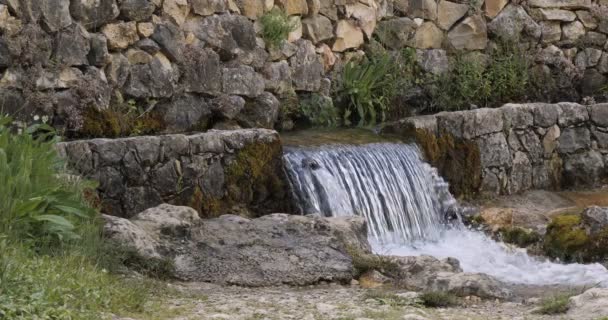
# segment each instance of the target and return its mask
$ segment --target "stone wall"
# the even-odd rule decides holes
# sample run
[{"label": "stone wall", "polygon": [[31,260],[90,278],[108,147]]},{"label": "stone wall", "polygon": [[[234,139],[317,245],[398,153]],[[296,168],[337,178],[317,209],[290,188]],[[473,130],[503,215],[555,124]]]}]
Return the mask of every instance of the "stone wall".
[{"label": "stone wall", "polygon": [[[418,48],[420,64],[430,72],[438,73],[447,71],[449,52],[468,52],[482,62],[500,37],[518,37],[520,43],[535,60],[540,73],[550,75],[565,100],[575,101],[583,95],[589,95],[605,84],[608,71],[607,35],[608,31],[607,0],[485,0],[207,0],[0,0],[0,107],[4,112],[19,113],[22,120],[48,119],[56,127],[76,137],[87,122],[97,121],[87,110],[111,110],[121,105],[135,106],[161,117],[162,131],[172,133],[215,128],[260,127],[290,129],[292,120],[281,115],[280,100],[313,92],[328,96],[334,72],[345,61],[363,53],[359,50],[373,34],[393,50],[408,46]],[[260,16],[276,7],[285,12],[298,27],[279,48],[271,48],[260,36]]]},{"label": "stone wall", "polygon": [[103,213],[119,216],[129,217],[146,209],[164,203],[189,206],[198,210],[204,218],[231,213],[252,217],[275,212],[291,212],[282,159],[282,148],[277,132],[264,129],[231,131],[214,131],[188,136],[179,134],[151,137],[153,136],[119,139],[97,139],[68,142],[58,144],[59,153],[67,159],[69,168],[82,175],[100,182],[99,193]]},{"label": "stone wall", "polygon": [[511,194],[530,189],[554,189],[599,184],[608,174],[608,104],[598,104],[586,106],[573,103],[563,103],[555,104],[536,103],[532,104],[508,104],[500,108],[440,113],[435,115],[408,118],[386,126],[383,131],[417,139],[428,158],[447,178],[458,194],[475,195],[479,193],[496,194]]}]

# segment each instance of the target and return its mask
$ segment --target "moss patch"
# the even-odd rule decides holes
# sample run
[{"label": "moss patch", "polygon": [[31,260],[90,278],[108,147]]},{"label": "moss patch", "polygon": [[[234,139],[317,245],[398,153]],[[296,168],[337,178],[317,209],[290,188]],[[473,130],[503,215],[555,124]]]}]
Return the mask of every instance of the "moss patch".
[{"label": "moss patch", "polygon": [[541,236],[537,233],[533,231],[517,227],[504,227],[500,228],[498,232],[503,242],[513,244],[523,248],[528,247],[537,243],[541,240]]},{"label": "moss patch", "polygon": [[546,254],[552,257],[561,259],[565,261],[579,261],[583,260],[585,248],[588,246],[589,238],[584,229],[580,226],[581,218],[579,215],[570,214],[555,216],[548,226],[546,235],[544,241],[544,250]]},{"label": "moss patch", "polygon": [[365,253],[358,249],[351,246],[346,247],[347,255],[351,256],[353,265],[353,272],[355,279],[366,273],[375,270],[392,277],[399,275],[400,269],[398,263],[393,260],[389,257]]},{"label": "moss patch", "polygon": [[127,136],[153,134],[160,132],[166,127],[162,115],[155,113],[149,113],[139,117],[131,114],[126,114],[112,109],[98,110],[94,108],[88,108],[84,115],[84,123],[82,128],[78,134],[80,137],[91,138],[114,138]]},{"label": "moss patch", "polygon": [[413,128],[408,135],[414,137],[420,146],[429,162],[438,169],[440,173],[450,184],[450,191],[457,196],[467,198],[472,198],[478,194],[481,184],[481,160],[479,148],[475,142],[457,138],[450,134],[444,132],[438,136],[425,129]]}]

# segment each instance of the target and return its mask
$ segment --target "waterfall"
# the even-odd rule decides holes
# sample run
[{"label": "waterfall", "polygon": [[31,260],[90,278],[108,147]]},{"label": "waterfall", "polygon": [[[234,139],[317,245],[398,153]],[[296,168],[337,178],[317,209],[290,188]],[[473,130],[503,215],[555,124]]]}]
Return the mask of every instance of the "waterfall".
[{"label": "waterfall", "polygon": [[368,222],[370,236],[377,241],[395,243],[426,239],[437,239],[443,225],[453,216],[457,203],[449,192],[447,183],[440,177],[435,169],[423,162],[418,149],[415,145],[388,143],[377,143],[361,146],[348,146],[344,145],[310,148],[288,149],[285,155],[287,170],[301,213],[306,214],[318,213],[327,216],[340,216],[357,215],[365,217]]},{"label": "waterfall", "polygon": [[302,214],[320,214],[326,216],[349,216],[356,215],[364,217],[368,223],[370,241],[377,253],[399,255],[431,255],[439,258],[452,257],[459,259],[464,271],[485,273],[507,282],[536,285],[560,284],[565,285],[608,285],[608,271],[600,264],[559,264],[530,257],[524,249],[516,249],[494,241],[483,233],[467,229],[460,220],[460,209],[456,201],[449,191],[448,185],[439,175],[437,171],[425,162],[416,146],[398,143],[374,143],[365,145],[332,145],[313,147],[286,147],[284,158],[289,180],[298,206]]}]

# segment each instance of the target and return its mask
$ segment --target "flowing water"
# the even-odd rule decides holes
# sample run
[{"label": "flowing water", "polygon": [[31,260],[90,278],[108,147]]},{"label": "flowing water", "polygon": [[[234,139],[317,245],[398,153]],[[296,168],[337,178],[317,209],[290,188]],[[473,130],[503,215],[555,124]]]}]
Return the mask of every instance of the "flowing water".
[{"label": "flowing water", "polygon": [[416,146],[397,143],[373,143],[360,146],[344,145],[287,148],[284,156],[290,183],[302,214],[320,214],[326,216],[364,216],[368,223],[370,240],[376,253],[399,255],[431,255],[437,257],[456,257],[465,271],[487,273],[507,282],[537,285],[559,284],[574,285],[608,285],[608,272],[602,265],[560,264],[541,261],[528,255],[521,249],[515,249],[494,241],[482,233],[467,229],[460,220],[460,208],[449,191],[447,183],[439,176],[436,170],[424,162]]}]

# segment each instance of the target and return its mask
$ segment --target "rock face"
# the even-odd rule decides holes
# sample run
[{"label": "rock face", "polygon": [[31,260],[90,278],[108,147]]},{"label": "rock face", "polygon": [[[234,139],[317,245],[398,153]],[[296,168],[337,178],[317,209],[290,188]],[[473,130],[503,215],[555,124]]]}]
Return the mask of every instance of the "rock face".
[{"label": "rock face", "polygon": [[[384,131],[417,138],[430,162],[434,164],[449,181],[453,192],[460,194],[488,193],[493,194],[512,194],[531,189],[558,189],[562,186],[598,185],[608,175],[606,158],[608,131],[603,120],[604,104],[585,106],[573,103],[548,104],[533,103],[529,104],[509,104],[497,109],[481,109],[459,112],[443,113],[432,116],[408,118],[385,127]],[[462,174],[463,169],[469,173]]]},{"label": "rock face", "polygon": [[227,214],[216,219],[201,220],[192,208],[161,205],[140,213],[129,220],[105,215],[106,224],[103,232],[109,239],[134,248],[142,257],[155,258],[160,257],[173,260],[175,265],[175,277],[182,280],[210,282],[246,286],[301,285],[315,284],[321,281],[328,281],[349,283],[353,276],[352,258],[345,252],[348,246],[355,246],[369,250],[369,245],[365,239],[367,228],[363,219],[324,218],[281,214],[274,214],[255,219],[248,219]]},{"label": "rock face", "polygon": [[[92,178],[100,182],[98,190],[102,202],[103,212],[110,215],[129,217],[141,211],[165,202],[194,207],[204,217],[211,217],[226,213],[232,213],[251,216],[283,211],[288,213],[290,203],[282,164],[282,149],[277,132],[257,128],[256,130],[216,131],[188,136],[182,135],[169,135],[157,137],[142,137],[111,140],[99,139],[61,143],[57,147],[60,154],[65,157],[70,167],[84,176]],[[165,115],[167,122],[182,126],[203,121],[212,112],[225,112],[211,106],[211,102],[200,101],[198,97],[187,96],[177,104],[181,106],[179,110],[166,109]]]},{"label": "rock face", "polygon": [[569,308],[567,316],[572,319],[591,320],[608,315],[608,289],[600,288],[592,288],[579,295],[569,298]]}]

